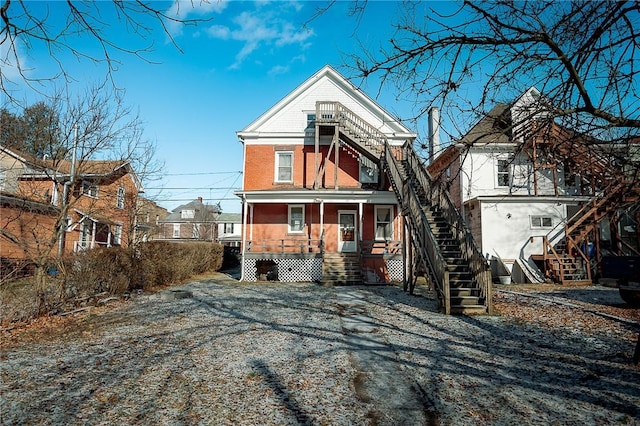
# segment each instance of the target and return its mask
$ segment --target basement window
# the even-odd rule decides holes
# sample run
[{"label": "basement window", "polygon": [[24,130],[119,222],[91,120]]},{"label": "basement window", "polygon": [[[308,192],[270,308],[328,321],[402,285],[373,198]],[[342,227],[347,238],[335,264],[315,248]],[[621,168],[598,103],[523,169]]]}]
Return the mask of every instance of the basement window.
[{"label": "basement window", "polygon": [[532,230],[533,229],[545,229],[552,228],[553,226],[553,219],[552,217],[542,216],[530,216],[530,221]]}]

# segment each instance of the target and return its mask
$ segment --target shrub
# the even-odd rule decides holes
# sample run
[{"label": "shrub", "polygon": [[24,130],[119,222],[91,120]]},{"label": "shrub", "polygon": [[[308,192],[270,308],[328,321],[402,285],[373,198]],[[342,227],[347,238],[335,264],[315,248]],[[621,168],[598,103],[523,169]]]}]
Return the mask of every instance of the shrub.
[{"label": "shrub", "polygon": [[[0,298],[2,305],[0,316],[0,322],[23,321],[47,313],[52,314],[77,306],[78,301],[85,301],[96,300],[95,296],[101,294],[118,295],[137,289],[146,289],[180,282],[202,273],[220,270],[223,260],[223,248],[220,244],[203,242],[191,243],[147,242],[134,247],[124,248],[119,247],[99,248],[73,254],[59,262],[52,262],[52,267],[48,270],[42,294],[38,294],[37,286],[33,277],[16,280],[7,280],[0,283]],[[39,299],[45,298],[45,313],[39,306]]]}]

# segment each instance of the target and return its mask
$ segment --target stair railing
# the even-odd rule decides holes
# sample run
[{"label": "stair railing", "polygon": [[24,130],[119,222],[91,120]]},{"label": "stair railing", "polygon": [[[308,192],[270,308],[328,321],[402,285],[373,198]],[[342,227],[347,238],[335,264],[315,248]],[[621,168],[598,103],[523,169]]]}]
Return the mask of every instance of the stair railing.
[{"label": "stair railing", "polygon": [[383,159],[383,164],[391,178],[394,190],[403,210],[408,213],[410,225],[412,228],[411,237],[414,241],[414,246],[418,248],[421,252],[419,257],[425,262],[424,268],[428,271],[432,271],[431,278],[438,296],[439,303],[445,314],[450,314],[449,273],[446,262],[439,248],[437,241],[429,224],[418,195],[412,185],[403,179],[398,165],[388,144],[385,144]]},{"label": "stair railing", "polygon": [[357,137],[356,142],[363,146],[370,151],[375,153],[379,156],[384,151],[384,147],[387,141],[386,135],[353,112],[339,102],[316,101],[316,123],[334,124],[337,123],[344,129],[348,130],[352,135]]},{"label": "stair railing", "polygon": [[476,244],[474,239],[464,220],[452,201],[448,192],[438,180],[433,180],[410,144],[405,144],[404,154],[413,175],[417,178],[419,183],[424,189],[431,203],[439,208],[454,232],[454,236],[459,243],[463,256],[468,262],[475,281],[480,289],[481,296],[486,300],[488,312],[492,313],[492,296],[491,275],[488,263]]}]

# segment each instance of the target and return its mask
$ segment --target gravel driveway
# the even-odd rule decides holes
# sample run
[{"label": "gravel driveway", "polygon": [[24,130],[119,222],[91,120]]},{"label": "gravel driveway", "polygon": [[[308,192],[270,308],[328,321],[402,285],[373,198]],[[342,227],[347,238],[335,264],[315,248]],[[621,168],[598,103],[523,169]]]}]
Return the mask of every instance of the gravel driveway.
[{"label": "gravel driveway", "polygon": [[324,425],[519,424],[640,424],[640,369],[631,364],[633,329],[616,333],[588,334],[562,327],[551,329],[505,316],[477,317],[444,316],[436,313],[435,302],[425,297],[409,296],[394,286],[325,288],[312,284],[240,284],[220,274],[216,278],[194,282],[179,288],[189,293],[170,291],[140,295],[116,307],[79,316],[68,327],[45,336],[2,344],[0,413],[2,424],[149,424],[257,425],[314,424]]}]

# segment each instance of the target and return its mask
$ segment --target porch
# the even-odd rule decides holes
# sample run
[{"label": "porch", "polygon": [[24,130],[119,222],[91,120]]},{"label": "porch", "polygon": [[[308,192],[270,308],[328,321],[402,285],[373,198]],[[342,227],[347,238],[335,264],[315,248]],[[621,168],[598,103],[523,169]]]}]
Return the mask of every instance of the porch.
[{"label": "porch", "polygon": [[404,251],[402,241],[394,240],[377,241],[373,240],[359,240],[355,251],[343,253],[325,251],[324,239],[280,238],[282,239],[263,239],[247,241],[242,260],[242,280],[247,281],[315,282],[330,284],[375,284],[404,281],[405,275]]}]

